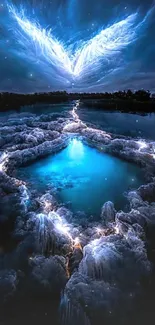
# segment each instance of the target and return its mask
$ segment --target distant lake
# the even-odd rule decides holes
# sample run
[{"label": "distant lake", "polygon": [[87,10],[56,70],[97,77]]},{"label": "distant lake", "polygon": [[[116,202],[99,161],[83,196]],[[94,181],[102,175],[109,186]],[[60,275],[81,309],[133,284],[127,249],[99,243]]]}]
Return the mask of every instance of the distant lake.
[{"label": "distant lake", "polygon": [[[104,111],[96,109],[90,108],[85,107],[78,110],[78,114],[81,120],[87,123],[94,124],[95,127],[100,128],[106,131],[121,135],[127,136],[144,138],[152,140],[155,140],[155,113],[145,114],[141,114],[137,113],[133,114],[113,111]],[[19,117],[20,118],[28,113],[39,115],[44,114],[55,113],[59,113],[67,111],[69,112],[73,107],[73,103],[63,103],[59,104],[43,104],[21,107],[18,111],[0,112],[0,122],[4,121],[13,120]]]},{"label": "distant lake", "polygon": [[121,135],[135,137],[139,137],[148,139],[155,140],[155,115],[154,113],[146,114],[135,114],[118,112],[112,111],[113,112],[99,110],[95,109],[91,109],[83,108],[85,109],[80,109],[78,114],[81,120],[87,123],[92,123],[97,127],[109,132]]}]

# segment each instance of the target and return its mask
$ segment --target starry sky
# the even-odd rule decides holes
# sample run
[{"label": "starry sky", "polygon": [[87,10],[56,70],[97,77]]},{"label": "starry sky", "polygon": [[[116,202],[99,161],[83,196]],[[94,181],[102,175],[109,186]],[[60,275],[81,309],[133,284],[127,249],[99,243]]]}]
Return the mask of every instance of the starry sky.
[{"label": "starry sky", "polygon": [[138,89],[143,88],[155,92],[155,44],[154,40],[155,30],[155,11],[153,2],[149,0],[129,0],[120,2],[116,0],[23,0],[23,2],[19,0],[9,1],[0,0],[0,91],[4,91],[30,93],[36,92],[62,90],[83,92],[112,91],[127,89]]}]

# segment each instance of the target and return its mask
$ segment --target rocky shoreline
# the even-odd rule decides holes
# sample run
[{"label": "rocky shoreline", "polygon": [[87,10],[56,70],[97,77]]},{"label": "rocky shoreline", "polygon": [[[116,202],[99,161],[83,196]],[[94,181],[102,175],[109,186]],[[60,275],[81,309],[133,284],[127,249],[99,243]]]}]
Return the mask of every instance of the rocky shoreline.
[{"label": "rocky shoreline", "polygon": [[[148,256],[148,251],[152,249],[152,239],[148,236],[155,227],[155,142],[122,137],[89,127],[80,121],[77,113],[78,101],[71,112],[66,112],[59,116],[52,114],[36,116],[35,114],[14,114],[0,123],[0,224],[1,228],[0,271],[0,303],[6,304],[17,297],[30,299],[31,294],[48,297],[52,300],[56,295],[60,304],[59,312],[62,325],[71,325],[74,321],[76,325],[94,324],[98,318],[98,324],[102,324],[104,319],[108,324],[115,323],[117,317],[122,323],[132,308],[135,300],[142,290],[142,282],[151,275],[153,266]],[[72,137],[79,137],[86,143],[102,151],[121,158],[139,165],[144,171],[146,183],[138,189],[127,193],[130,209],[128,213],[121,211],[116,211],[112,202],[106,202],[101,209],[100,222],[92,222],[88,219],[84,225],[75,223],[74,216],[72,212],[57,203],[53,193],[49,191],[41,196],[23,181],[16,178],[15,173],[16,169],[44,156],[54,153],[66,147]],[[4,228],[7,233],[8,242],[3,238],[2,233]]]}]

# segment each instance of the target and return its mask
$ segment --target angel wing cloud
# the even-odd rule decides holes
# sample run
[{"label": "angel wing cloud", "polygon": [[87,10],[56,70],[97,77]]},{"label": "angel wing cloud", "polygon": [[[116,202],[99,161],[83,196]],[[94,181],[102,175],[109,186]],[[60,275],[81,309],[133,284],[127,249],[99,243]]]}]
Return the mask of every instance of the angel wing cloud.
[{"label": "angel wing cloud", "polygon": [[136,13],[129,15],[123,19],[114,23],[107,27],[102,29],[88,40],[80,41],[72,44],[72,46],[67,46],[67,44],[54,36],[54,30],[42,28],[40,24],[32,18],[28,18],[23,8],[19,10],[14,5],[8,5],[9,14],[15,23],[13,33],[16,40],[20,46],[19,56],[23,59],[36,65],[38,65],[43,75],[46,75],[50,81],[50,79],[65,88],[70,88],[73,84],[76,89],[83,89],[85,84],[87,84],[87,90],[97,84],[103,85],[106,81],[107,75],[114,75],[115,72],[123,68],[127,64],[123,57],[123,52],[127,50],[129,46],[138,40],[139,32],[145,25],[147,18],[146,16],[141,22],[138,18],[138,13]]},{"label": "angel wing cloud", "polygon": [[105,29],[101,30],[97,35],[88,41],[83,44],[79,50],[75,54],[74,67],[73,71],[75,76],[80,76],[90,71],[89,69],[97,69],[99,61],[103,58],[107,58],[117,52],[120,51],[136,39],[136,30],[134,27],[134,22],[135,24],[137,14],[132,14],[125,19],[118,22]]}]

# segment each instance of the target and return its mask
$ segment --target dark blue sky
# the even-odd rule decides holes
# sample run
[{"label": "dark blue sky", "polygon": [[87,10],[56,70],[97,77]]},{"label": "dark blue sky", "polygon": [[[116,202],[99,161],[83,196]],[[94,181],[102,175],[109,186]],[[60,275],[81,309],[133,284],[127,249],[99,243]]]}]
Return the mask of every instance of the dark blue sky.
[{"label": "dark blue sky", "polygon": [[[115,0],[34,0],[6,2],[1,0],[0,5],[0,91],[28,92],[57,90],[79,91],[110,91],[130,88],[134,89],[143,88],[155,91],[155,46],[154,42],[155,28],[155,14],[152,1],[141,0],[131,0],[119,2]],[[53,57],[52,50],[52,45],[43,44],[45,37],[41,29],[45,27],[48,34],[48,38],[53,37],[61,43],[70,60],[74,62],[74,66],[78,69],[78,73],[67,72],[67,67],[66,62],[61,64],[61,60],[62,54],[57,52],[57,47]],[[101,31],[125,19],[125,32],[118,26],[112,31],[108,29],[105,33],[103,37],[91,44],[91,51],[87,49],[80,54],[75,54],[83,48],[88,40],[93,39],[96,35],[100,35]],[[41,46],[37,39],[38,34],[32,35],[33,30],[33,26],[37,26],[41,32]],[[17,14],[23,22],[25,18],[26,25],[21,25],[10,9],[10,4]],[[126,20],[128,16],[137,13],[129,27]],[[31,25],[31,30],[29,33],[28,21]],[[20,12],[24,8],[24,15]],[[48,32],[51,27],[51,35]],[[40,25],[35,25],[37,21]],[[120,37],[119,33],[124,33]],[[115,46],[116,39],[118,44]],[[107,45],[105,39],[107,36]]]}]

